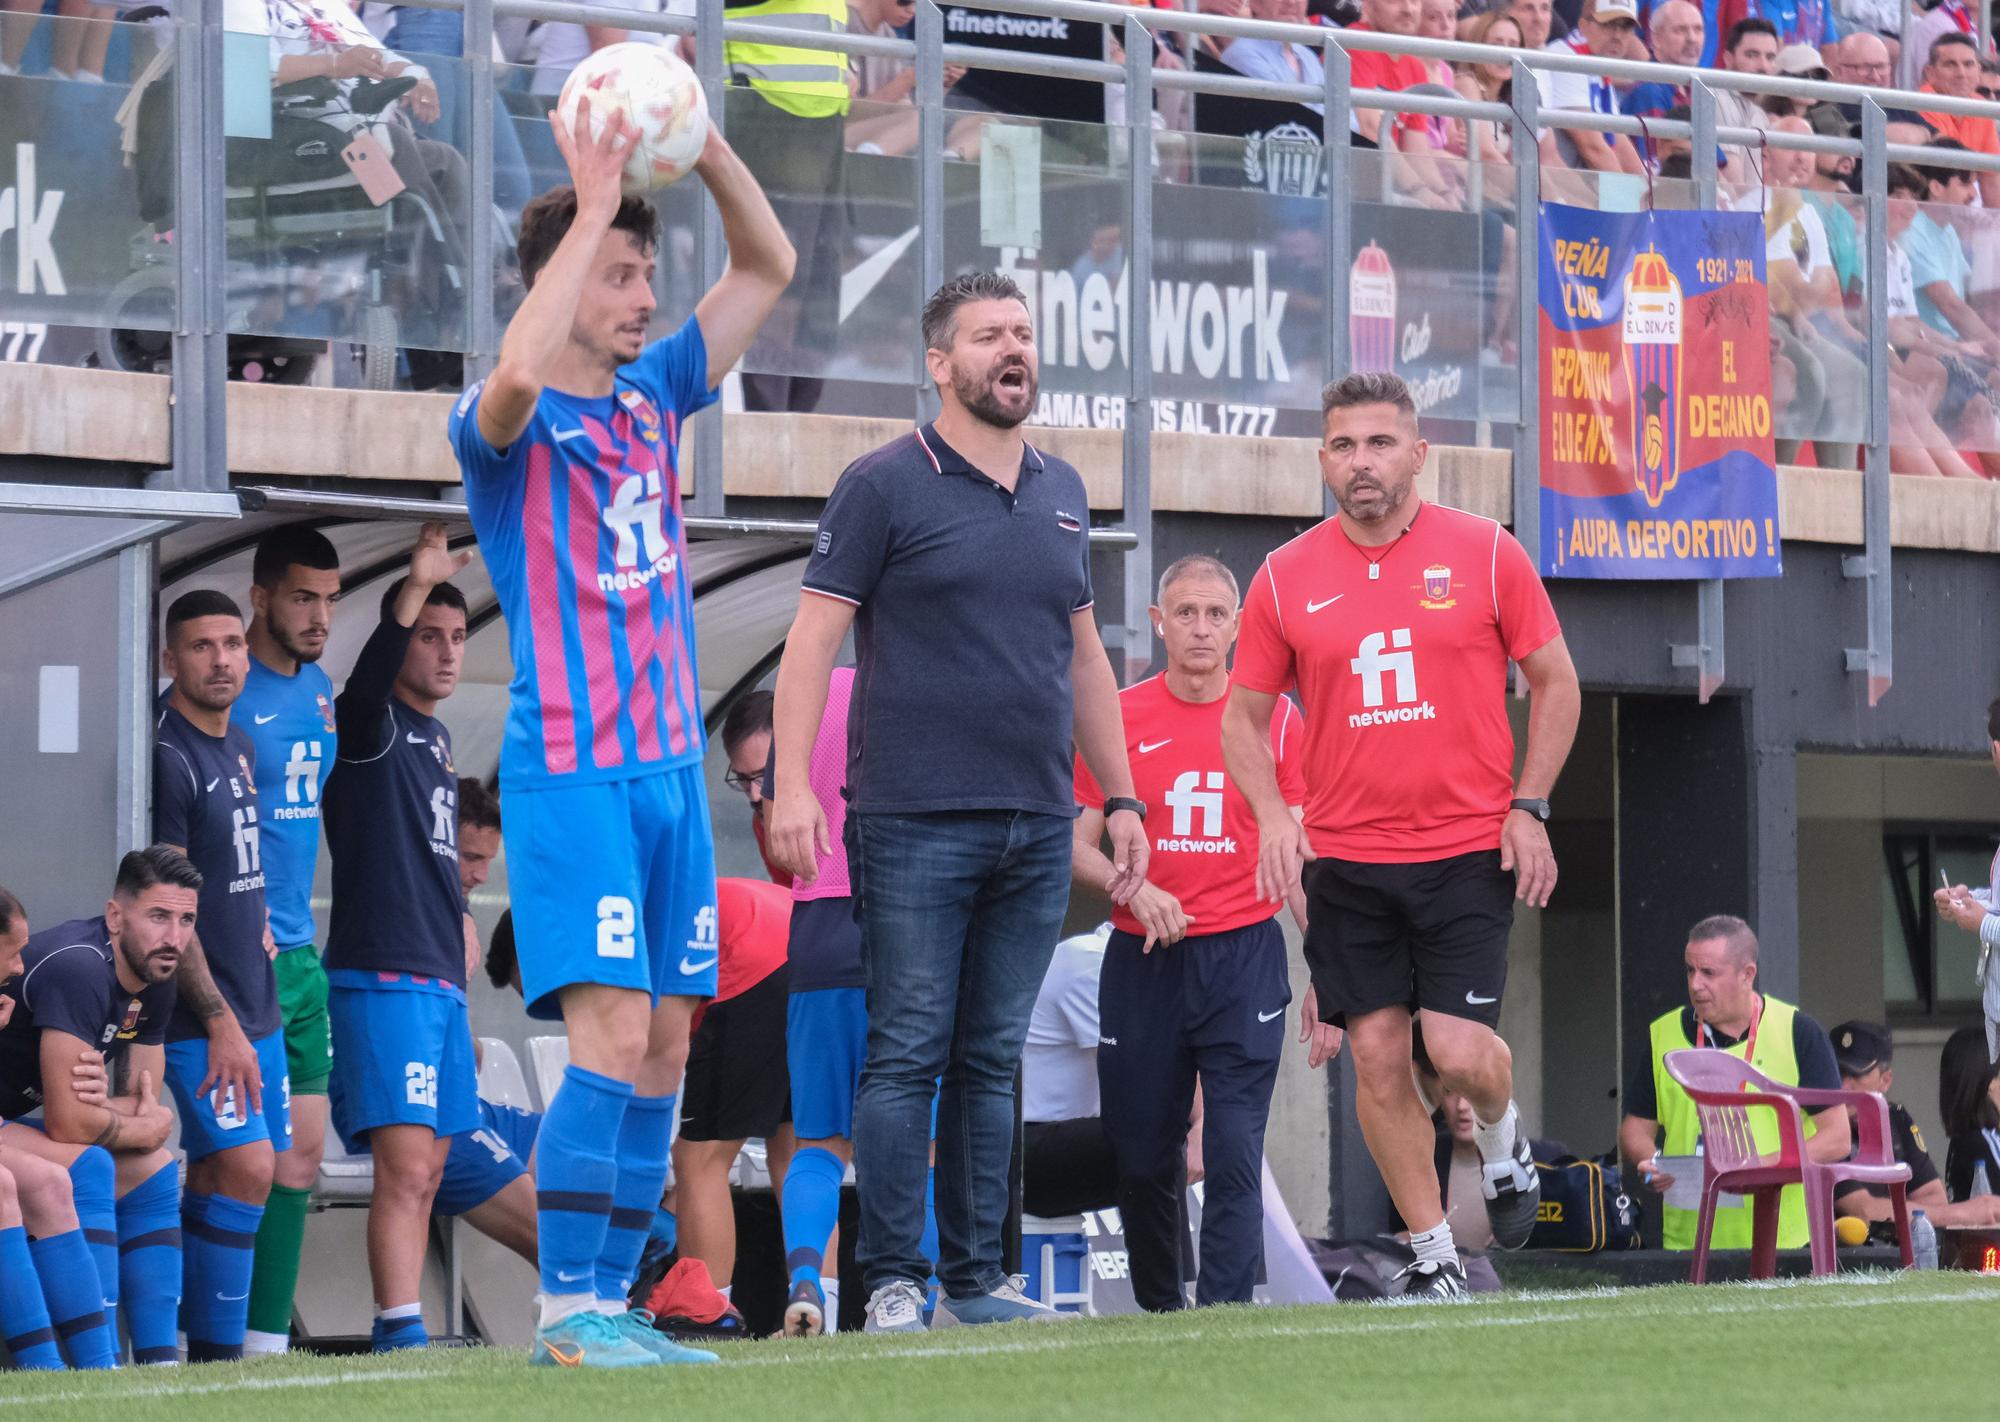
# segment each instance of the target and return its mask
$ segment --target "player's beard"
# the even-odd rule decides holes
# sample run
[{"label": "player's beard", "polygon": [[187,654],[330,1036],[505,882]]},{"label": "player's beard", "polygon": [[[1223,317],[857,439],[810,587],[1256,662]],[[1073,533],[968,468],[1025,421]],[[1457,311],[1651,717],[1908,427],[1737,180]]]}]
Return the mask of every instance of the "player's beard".
[{"label": "player's beard", "polygon": [[1344,514],[1360,523],[1370,523],[1384,520],[1396,513],[1407,499],[1414,487],[1413,479],[1396,488],[1377,480],[1369,479],[1368,486],[1382,493],[1382,500],[1376,503],[1362,503],[1353,499],[1355,485],[1350,483],[1345,493],[1336,493],[1336,500]]},{"label": "player's beard", "polygon": [[321,657],[325,649],[327,639],[322,637],[317,648],[308,648],[299,644],[291,632],[274,629],[274,638],[285,652],[301,665],[315,664]]},{"label": "player's beard", "polygon": [[[952,392],[971,415],[998,429],[1012,429],[1024,422],[1035,407],[1038,390],[1038,379],[1033,368],[1024,361],[1010,361],[993,368],[982,376],[954,365],[952,372]],[[1020,369],[1025,379],[1025,398],[1018,413],[1004,404],[998,382],[1002,375],[1016,368]]]}]

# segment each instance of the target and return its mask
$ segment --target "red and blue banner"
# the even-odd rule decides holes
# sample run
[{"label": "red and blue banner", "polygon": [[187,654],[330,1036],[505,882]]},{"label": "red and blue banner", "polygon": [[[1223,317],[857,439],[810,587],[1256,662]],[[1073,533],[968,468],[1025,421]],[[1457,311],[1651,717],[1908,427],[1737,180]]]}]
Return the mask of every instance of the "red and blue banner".
[{"label": "red and blue banner", "polygon": [[1782,571],[1773,426],[1764,229],[1758,214],[1690,211],[1603,212],[1546,204],[1540,220],[1540,381],[1541,571],[1544,576],[1617,579],[1700,579],[1780,576]]}]

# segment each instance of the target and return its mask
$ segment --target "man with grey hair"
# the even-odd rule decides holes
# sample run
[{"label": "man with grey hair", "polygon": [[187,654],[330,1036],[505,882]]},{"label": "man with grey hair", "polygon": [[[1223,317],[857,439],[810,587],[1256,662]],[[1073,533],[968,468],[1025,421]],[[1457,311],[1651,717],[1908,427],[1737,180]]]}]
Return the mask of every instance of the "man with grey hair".
[{"label": "man with grey hair", "polygon": [[[1421,1011],[1424,1046],[1447,1089],[1473,1102],[1488,1214],[1500,1247],[1521,1248],[1537,1217],[1540,1187],[1512,1097],[1511,1053],[1497,1034],[1514,900],[1545,907],[1557,879],[1546,827],[1550,795],[1573,740],[1580,708],[1579,685],[1550,600],[1522,546],[1497,523],[1417,498],[1414,487],[1427,453],[1407,385],[1391,373],[1351,374],[1325,389],[1321,475],[1340,512],[1269,555],[1250,586],[1223,735],[1226,771],[1255,809],[1260,843],[1257,892],[1273,902],[1301,883],[1310,915],[1305,944],[1319,1016],[1346,1029],[1354,1053],[1360,1126],[1418,1256],[1405,1274],[1406,1297],[1459,1298],[1466,1286],[1434,1170],[1432,1125],[1411,1078],[1414,1015]],[[1296,684],[1310,713],[1304,744],[1307,793],[1302,830],[1286,802],[1267,740],[1279,697]],[[1525,758],[1518,781],[1505,695],[1508,662],[1518,663],[1532,696]]]},{"label": "man with grey hair", "polygon": [[[1651,1023],[1647,1061],[1627,1086],[1619,1145],[1630,1170],[1663,1198],[1663,1241],[1666,1249],[1686,1250],[1694,1247],[1698,1211],[1688,1200],[1687,1180],[1675,1190],[1677,1170],[1699,1172],[1700,1125],[1692,1099],[1665,1071],[1666,1053],[1691,1047],[1717,1048],[1744,1059],[1777,1083],[1817,1090],[1840,1090],[1842,1077],[1827,1033],[1803,1010],[1756,989],[1758,941],[1748,922],[1725,914],[1706,917],[1691,927],[1684,952],[1688,1005],[1668,1009]],[[1807,1153],[1816,1162],[1845,1160],[1851,1145],[1846,1110],[1820,1106],[1809,1111]],[[1752,1219],[1746,1196],[1721,1196],[1710,1244],[1720,1249],[1748,1249],[1752,1243]],[[1777,1244],[1781,1248],[1802,1247],[1809,1241],[1802,1188],[1793,1185],[1782,1192]],[[1749,1119],[1761,1151],[1777,1149],[1777,1127],[1768,1112],[1752,1112]]]},{"label": "man with grey hair", "polygon": [[[1180,1241],[1185,1237],[1183,1164],[1197,1099],[1205,1184],[1196,1303],[1249,1303],[1261,1269],[1263,1143],[1291,999],[1285,942],[1272,906],[1255,892],[1258,837],[1254,812],[1223,769],[1222,721],[1230,684],[1228,658],[1239,624],[1237,579],[1218,557],[1186,554],[1164,570],[1150,615],[1167,653],[1165,671],[1121,692],[1120,706],[1136,795],[1163,810],[1154,828],[1148,877],[1126,905],[1115,906],[1100,976],[1097,1068],[1104,1133],[1114,1157],[1134,1295],[1143,1308],[1159,1311],[1184,1308]],[[1106,794],[1081,758],[1075,769],[1076,822],[1072,866],[1077,884],[1102,891],[1114,880],[1116,867],[1101,850]],[[1299,816],[1305,799],[1302,718],[1288,699],[1269,725],[1269,752],[1289,815]],[[1315,1066],[1338,1045],[1339,1029],[1317,1023],[1310,992],[1303,1016]],[[1294,884],[1287,896],[1296,923],[1306,925],[1303,896]]]},{"label": "man with grey hair", "polygon": [[943,1078],[937,1118],[938,1323],[961,1324],[1061,1317],[1020,1294],[1000,1265],[1017,1071],[1034,1002],[1058,940],[1068,898],[1073,792],[1071,742],[1106,789],[1114,903],[1129,902],[1148,872],[1145,803],[1133,798],[1116,686],[1092,613],[1087,494],[1077,470],[1025,443],[1019,427],[1035,406],[1038,364],[1032,323],[1022,292],[1003,275],[975,272],[948,281],[924,306],[926,364],[942,401],[938,419],[861,458],[843,472],[824,509],[775,688],[771,856],[809,885],[830,843],[808,768],[836,655],[852,625],[858,658],[850,708],[847,859],[862,937],[869,1042],[852,1124],[860,1209],[858,1253],[870,1295],[868,1331],[922,1331],[923,1286],[933,1270],[921,1247],[933,1096]]}]

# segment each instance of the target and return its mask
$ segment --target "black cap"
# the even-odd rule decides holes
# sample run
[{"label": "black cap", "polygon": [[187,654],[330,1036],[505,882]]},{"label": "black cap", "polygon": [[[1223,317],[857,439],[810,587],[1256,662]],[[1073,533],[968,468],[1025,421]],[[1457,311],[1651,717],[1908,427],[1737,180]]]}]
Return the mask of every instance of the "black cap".
[{"label": "black cap", "polygon": [[1893,1042],[1888,1028],[1882,1024],[1855,1020],[1837,1025],[1830,1034],[1838,1065],[1844,1075],[1858,1076],[1878,1066],[1889,1065],[1893,1059]]}]

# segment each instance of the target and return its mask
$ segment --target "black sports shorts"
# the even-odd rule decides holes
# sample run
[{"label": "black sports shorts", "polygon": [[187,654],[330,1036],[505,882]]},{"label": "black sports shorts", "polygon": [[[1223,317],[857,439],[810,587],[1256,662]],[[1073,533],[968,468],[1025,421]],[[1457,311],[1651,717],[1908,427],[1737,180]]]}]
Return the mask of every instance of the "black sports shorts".
[{"label": "black sports shorts", "polygon": [[786,1029],[789,995],[787,967],[783,965],[739,996],[709,1005],[692,1037],[684,1077],[680,1136],[691,1141],[725,1141],[767,1137],[790,1118],[790,1085],[787,1067]]}]

